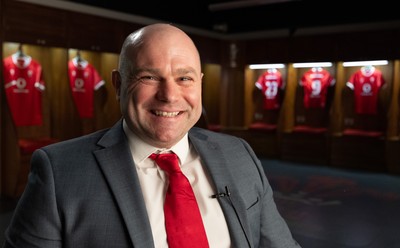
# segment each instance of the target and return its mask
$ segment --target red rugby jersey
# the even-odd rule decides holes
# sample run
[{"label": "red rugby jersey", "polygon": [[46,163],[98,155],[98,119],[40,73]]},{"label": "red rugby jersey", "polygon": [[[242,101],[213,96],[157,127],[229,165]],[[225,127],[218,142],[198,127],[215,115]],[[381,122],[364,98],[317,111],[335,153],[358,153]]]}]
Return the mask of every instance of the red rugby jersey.
[{"label": "red rugby jersey", "polygon": [[279,89],[283,89],[284,88],[284,84],[281,73],[279,70],[275,69],[269,69],[261,75],[259,77],[255,84],[255,86],[263,92],[264,97],[263,104],[263,108],[266,109],[277,109],[280,107],[281,97],[279,93]]},{"label": "red rugby jersey", "polygon": [[354,89],[355,111],[358,114],[377,114],[378,94],[380,89],[385,82],[381,71],[373,67],[362,67],[361,69],[352,74],[347,83],[350,87]]},{"label": "red rugby jersey", "polygon": [[104,80],[101,77],[93,65],[92,65],[85,60],[78,61],[75,57],[74,59],[70,60],[68,64],[68,70],[70,85],[71,92],[80,117],[83,118],[92,118],[94,115],[94,91],[98,89],[105,84]]},{"label": "red rugby jersey", "polygon": [[300,84],[303,88],[304,92],[304,98],[303,100],[305,108],[324,108],[326,104],[326,100],[329,87],[335,85],[335,80],[326,69],[320,68],[311,68],[310,70],[306,71],[303,75],[301,79]]},{"label": "red rugby jersey", "polygon": [[3,72],[6,96],[13,120],[13,121],[16,126],[27,126],[42,125],[43,123],[42,110],[42,93],[46,87],[42,77],[42,66],[30,56],[19,56],[18,54],[14,54],[3,59]]}]

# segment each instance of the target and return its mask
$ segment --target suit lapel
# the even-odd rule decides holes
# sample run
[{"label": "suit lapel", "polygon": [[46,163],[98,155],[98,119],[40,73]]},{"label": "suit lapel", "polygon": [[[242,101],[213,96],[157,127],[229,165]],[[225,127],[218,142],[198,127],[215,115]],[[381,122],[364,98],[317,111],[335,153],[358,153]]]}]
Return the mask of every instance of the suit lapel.
[{"label": "suit lapel", "polygon": [[217,193],[227,193],[225,189],[229,189],[230,196],[226,197],[218,198],[230,231],[231,238],[233,243],[233,247],[251,247],[249,240],[250,236],[245,204],[239,194],[237,187],[228,167],[227,161],[224,154],[221,150],[220,146],[215,142],[210,141],[209,137],[193,128],[189,134],[189,139],[199,154],[214,184]]},{"label": "suit lapel", "polygon": [[109,185],[119,207],[131,238],[134,247],[154,248],[153,239],[150,224],[148,220],[147,212],[142,194],[140,188],[140,184],[131,154],[128,142],[122,130],[121,121],[105,134],[98,144],[105,148],[94,152],[94,153]]}]

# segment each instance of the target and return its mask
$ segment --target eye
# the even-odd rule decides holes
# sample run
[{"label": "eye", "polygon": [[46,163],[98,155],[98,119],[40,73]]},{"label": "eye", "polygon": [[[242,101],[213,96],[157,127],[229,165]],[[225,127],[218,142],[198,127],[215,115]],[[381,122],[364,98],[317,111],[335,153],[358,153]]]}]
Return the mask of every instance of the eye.
[{"label": "eye", "polygon": [[160,81],[159,78],[156,77],[151,75],[146,75],[144,76],[140,76],[138,81],[145,84],[156,84]]},{"label": "eye", "polygon": [[184,77],[180,77],[179,80],[180,83],[186,85],[192,84],[194,82],[193,78],[185,76]]}]

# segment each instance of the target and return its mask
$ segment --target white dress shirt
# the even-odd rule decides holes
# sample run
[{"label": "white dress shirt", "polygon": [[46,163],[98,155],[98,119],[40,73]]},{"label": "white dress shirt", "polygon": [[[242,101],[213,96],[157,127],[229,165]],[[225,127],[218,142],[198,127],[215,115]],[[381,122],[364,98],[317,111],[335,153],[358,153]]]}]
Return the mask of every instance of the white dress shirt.
[{"label": "white dress shirt", "polygon": [[217,192],[211,185],[211,180],[202,165],[199,155],[189,143],[187,134],[174,146],[169,149],[155,148],[146,143],[129,130],[124,120],[123,125],[124,131],[128,138],[131,151],[138,175],[152,231],[154,242],[156,248],[168,248],[164,220],[163,206],[168,184],[168,179],[163,170],[158,167],[153,160],[149,158],[150,154],[165,150],[172,151],[178,155],[183,173],[188,179],[193,189],[202,217],[210,248],[230,248],[231,244],[229,232],[224,215],[217,199],[210,197]]}]

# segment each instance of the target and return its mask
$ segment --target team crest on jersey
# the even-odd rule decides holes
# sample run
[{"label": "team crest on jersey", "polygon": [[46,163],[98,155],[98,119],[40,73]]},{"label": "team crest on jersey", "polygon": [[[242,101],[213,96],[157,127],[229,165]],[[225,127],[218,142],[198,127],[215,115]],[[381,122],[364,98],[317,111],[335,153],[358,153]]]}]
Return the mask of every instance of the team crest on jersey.
[{"label": "team crest on jersey", "polygon": [[74,86],[73,91],[78,92],[85,92],[84,84],[85,86],[85,84],[84,80],[80,78],[76,78],[74,82]]},{"label": "team crest on jersey", "polygon": [[369,96],[373,94],[372,89],[372,88],[371,84],[367,83],[366,83],[362,85],[362,91],[361,95],[364,96]]}]

